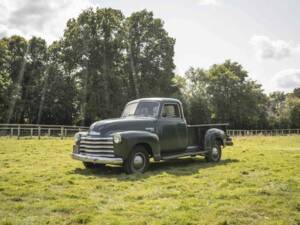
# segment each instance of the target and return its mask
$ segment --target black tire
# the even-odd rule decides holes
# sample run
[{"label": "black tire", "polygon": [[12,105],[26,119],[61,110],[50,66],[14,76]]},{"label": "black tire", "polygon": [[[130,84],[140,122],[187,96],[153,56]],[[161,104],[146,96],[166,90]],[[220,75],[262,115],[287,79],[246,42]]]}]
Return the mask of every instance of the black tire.
[{"label": "black tire", "polygon": [[205,158],[207,162],[219,162],[221,158],[222,154],[221,145],[220,143],[215,143],[212,147],[210,151],[206,154]]},{"label": "black tire", "polygon": [[124,162],[123,167],[125,171],[127,174],[138,173],[143,173],[148,169],[149,165],[149,154],[146,149],[141,145],[137,145],[132,151],[128,157]]},{"label": "black tire", "polygon": [[85,168],[90,169],[95,169],[102,168],[106,165],[104,164],[97,164],[89,162],[83,162],[83,166],[84,164]]}]

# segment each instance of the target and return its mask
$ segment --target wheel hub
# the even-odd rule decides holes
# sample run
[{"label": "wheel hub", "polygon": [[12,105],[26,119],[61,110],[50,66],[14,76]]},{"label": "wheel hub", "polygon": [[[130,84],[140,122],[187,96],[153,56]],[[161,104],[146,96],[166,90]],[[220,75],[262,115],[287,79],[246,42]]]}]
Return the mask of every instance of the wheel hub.
[{"label": "wheel hub", "polygon": [[136,154],[133,161],[133,165],[135,169],[139,169],[143,168],[144,164],[144,160],[145,160],[143,156],[139,154]]},{"label": "wheel hub", "polygon": [[219,153],[217,148],[215,147],[213,147],[212,150],[212,155],[214,158],[218,158]]}]

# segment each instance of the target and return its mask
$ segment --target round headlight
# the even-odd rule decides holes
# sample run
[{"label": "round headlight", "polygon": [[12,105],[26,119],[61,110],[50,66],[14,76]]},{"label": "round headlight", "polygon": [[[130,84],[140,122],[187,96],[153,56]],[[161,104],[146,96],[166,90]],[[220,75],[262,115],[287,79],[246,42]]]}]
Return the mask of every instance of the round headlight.
[{"label": "round headlight", "polygon": [[79,132],[77,132],[76,134],[75,132],[74,139],[76,142],[80,140],[80,136],[81,136]]},{"label": "round headlight", "polygon": [[122,141],[121,135],[117,133],[118,134],[114,134],[113,139],[114,143],[118,144],[119,143]]}]

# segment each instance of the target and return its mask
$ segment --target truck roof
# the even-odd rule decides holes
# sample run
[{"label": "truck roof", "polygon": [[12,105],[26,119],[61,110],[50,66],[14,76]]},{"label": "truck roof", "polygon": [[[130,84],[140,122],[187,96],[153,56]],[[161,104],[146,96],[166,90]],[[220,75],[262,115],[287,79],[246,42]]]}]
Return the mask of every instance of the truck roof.
[{"label": "truck roof", "polygon": [[133,100],[129,102],[128,103],[128,104],[136,102],[145,101],[152,101],[167,102],[176,102],[180,104],[182,103],[177,99],[173,98],[156,97],[150,97],[148,98],[142,98]]}]

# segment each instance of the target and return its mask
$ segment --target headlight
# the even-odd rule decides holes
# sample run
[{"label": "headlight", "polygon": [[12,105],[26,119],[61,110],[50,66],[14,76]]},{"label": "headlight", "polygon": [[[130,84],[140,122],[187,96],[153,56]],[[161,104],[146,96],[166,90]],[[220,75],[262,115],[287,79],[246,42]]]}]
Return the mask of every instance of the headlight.
[{"label": "headlight", "polygon": [[79,141],[81,136],[79,132],[78,132],[74,135],[74,139],[76,142]]},{"label": "headlight", "polygon": [[120,134],[118,133],[116,134],[114,134],[113,139],[114,143],[118,144],[119,143],[122,141],[122,138]]}]

